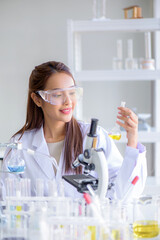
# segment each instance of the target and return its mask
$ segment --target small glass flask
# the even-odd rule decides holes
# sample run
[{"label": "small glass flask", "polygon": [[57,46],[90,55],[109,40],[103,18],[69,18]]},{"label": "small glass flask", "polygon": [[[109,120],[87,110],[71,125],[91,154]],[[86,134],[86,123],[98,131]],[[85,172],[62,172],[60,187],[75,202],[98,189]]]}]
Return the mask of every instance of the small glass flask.
[{"label": "small glass flask", "polygon": [[15,173],[19,174],[24,173],[25,167],[25,162],[21,155],[22,153],[22,144],[20,143],[17,144],[17,149],[13,149],[12,152],[11,156],[7,162],[7,167],[10,173]]},{"label": "small glass flask", "polygon": [[[115,125],[108,134],[109,136],[110,137],[115,140],[120,140],[121,138],[121,132],[120,127],[116,122]],[[121,102],[121,106],[120,104],[121,107],[125,107],[126,102],[125,104],[125,102]]]}]

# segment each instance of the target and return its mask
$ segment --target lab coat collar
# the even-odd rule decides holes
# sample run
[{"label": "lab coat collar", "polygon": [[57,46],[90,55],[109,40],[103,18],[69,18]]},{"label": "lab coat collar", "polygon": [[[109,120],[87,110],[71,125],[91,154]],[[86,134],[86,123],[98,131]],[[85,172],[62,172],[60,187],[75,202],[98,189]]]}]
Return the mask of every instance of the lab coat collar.
[{"label": "lab coat collar", "polygon": [[37,129],[33,137],[32,145],[38,149],[38,150],[42,150],[44,147],[46,142],[46,146],[47,148],[47,144],[44,137],[43,125],[38,129]]},{"label": "lab coat collar", "polygon": [[[37,130],[33,138],[32,145],[36,148],[35,150],[36,152],[48,155],[50,155],[49,152],[47,144],[44,136],[43,125],[42,125],[40,129]],[[53,171],[53,166],[50,160],[46,158],[42,155],[35,155],[34,157],[36,161],[45,174],[49,179],[53,179],[55,176],[54,169]]]}]

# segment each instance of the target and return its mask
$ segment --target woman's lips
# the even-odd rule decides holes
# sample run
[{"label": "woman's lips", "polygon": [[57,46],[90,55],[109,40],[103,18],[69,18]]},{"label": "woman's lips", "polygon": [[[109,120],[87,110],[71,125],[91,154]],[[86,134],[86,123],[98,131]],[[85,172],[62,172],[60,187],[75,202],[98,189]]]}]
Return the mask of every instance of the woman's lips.
[{"label": "woman's lips", "polygon": [[64,114],[70,114],[72,110],[72,108],[66,108],[59,111],[62,112]]}]

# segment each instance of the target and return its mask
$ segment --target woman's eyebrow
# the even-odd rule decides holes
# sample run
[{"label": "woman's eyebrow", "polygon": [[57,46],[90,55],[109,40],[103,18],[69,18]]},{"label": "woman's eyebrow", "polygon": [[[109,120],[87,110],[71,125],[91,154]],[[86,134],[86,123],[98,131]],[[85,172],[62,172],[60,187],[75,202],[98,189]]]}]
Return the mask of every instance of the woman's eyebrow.
[{"label": "woman's eyebrow", "polygon": [[76,86],[74,85],[71,86],[66,88],[55,88],[50,90],[59,90],[66,89]]}]

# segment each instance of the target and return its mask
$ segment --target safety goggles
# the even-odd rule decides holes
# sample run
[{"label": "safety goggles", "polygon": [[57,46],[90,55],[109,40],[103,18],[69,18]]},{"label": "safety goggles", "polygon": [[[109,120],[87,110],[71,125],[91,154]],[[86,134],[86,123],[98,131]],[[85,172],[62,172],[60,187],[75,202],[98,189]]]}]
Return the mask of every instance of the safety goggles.
[{"label": "safety goggles", "polygon": [[69,98],[72,102],[76,102],[76,101],[80,100],[80,99],[83,95],[83,88],[77,86],[73,86],[73,87],[66,88],[53,90],[49,90],[45,91],[41,90],[36,92],[37,93],[40,95],[43,100],[53,105],[60,105],[64,104],[67,98]]}]

